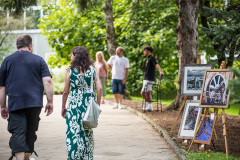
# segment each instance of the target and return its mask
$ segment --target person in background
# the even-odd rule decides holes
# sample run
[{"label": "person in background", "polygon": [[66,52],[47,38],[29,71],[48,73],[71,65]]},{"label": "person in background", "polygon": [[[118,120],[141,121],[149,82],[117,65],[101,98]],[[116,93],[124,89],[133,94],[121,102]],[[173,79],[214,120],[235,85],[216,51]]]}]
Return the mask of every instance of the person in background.
[{"label": "person in background", "polygon": [[[101,93],[101,85],[95,73],[96,73],[91,61],[89,53],[85,47],[77,46],[72,49],[71,60],[71,67],[67,70],[65,78],[65,86],[63,92],[62,101],[62,115],[66,120],[67,129],[66,130],[66,141],[68,156],[68,160],[93,160],[94,141],[93,134],[93,130],[88,128],[84,126],[82,121],[85,114],[88,106],[90,105],[89,101],[92,96],[99,105],[100,107]],[[97,101],[96,98],[95,91],[92,95],[90,88],[91,88],[91,84],[95,82],[97,90]],[[63,111],[66,110],[66,104],[68,98],[68,103],[66,117],[64,116]],[[93,81],[91,81],[91,76],[93,76]],[[69,94],[70,86],[71,86],[70,96]]]},{"label": "person in background", "polygon": [[[153,48],[150,46],[148,46],[144,48],[144,56],[148,58],[147,59],[145,67],[144,75],[143,86],[141,92],[141,94],[146,101],[146,106],[143,106],[142,110],[147,111],[153,111],[152,100],[152,94],[151,96],[152,91],[152,87],[151,83],[154,83],[155,79],[155,68],[157,68],[160,76],[165,74],[161,71],[161,69],[159,65],[158,65],[154,56],[152,56]],[[146,86],[146,91],[145,89]]]},{"label": "person in background", "polygon": [[111,56],[107,63],[108,63],[109,68],[112,69],[112,92],[114,95],[114,97],[116,104],[113,108],[114,109],[122,109],[122,102],[123,96],[125,93],[126,83],[128,75],[129,66],[129,62],[127,58],[123,56],[124,50],[122,47],[118,47],[116,50],[116,54],[115,56]]},{"label": "person in background", "polygon": [[102,91],[102,97],[103,97],[101,101],[102,104],[106,103],[105,102],[106,90],[106,83],[108,83],[108,67],[106,61],[105,61],[103,53],[100,51],[96,53],[96,61],[94,65],[95,67],[97,77],[98,76],[101,83]]},{"label": "person in background", "polygon": [[[34,144],[37,139],[36,132],[38,129],[40,118],[39,116],[43,106],[43,92],[45,87],[47,100],[47,104],[45,108],[45,113],[47,110],[47,117],[53,112],[53,88],[51,80],[51,75],[47,65],[43,58],[34,54],[33,53],[32,38],[28,35],[21,35],[16,39],[16,44],[18,51],[5,58],[1,65],[0,72],[0,98],[1,114],[2,118],[7,119],[8,117],[8,130],[12,135],[9,142],[9,145],[12,150],[12,155],[9,160],[12,160],[14,155],[18,160],[34,160],[34,158],[30,158],[30,154],[36,153],[34,149]],[[6,95],[8,95],[8,107],[7,109],[6,102]]]}]

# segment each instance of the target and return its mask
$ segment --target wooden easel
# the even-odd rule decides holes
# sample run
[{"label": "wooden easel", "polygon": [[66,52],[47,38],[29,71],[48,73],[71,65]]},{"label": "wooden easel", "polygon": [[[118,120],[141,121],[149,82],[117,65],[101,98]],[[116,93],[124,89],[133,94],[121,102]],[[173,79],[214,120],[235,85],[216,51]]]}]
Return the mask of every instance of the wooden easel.
[{"label": "wooden easel", "polygon": [[[225,140],[226,154],[226,158],[228,159],[229,152],[228,145],[227,136],[226,123],[225,112],[224,108],[221,108],[222,117],[223,129],[223,135]],[[189,148],[187,152],[187,154],[188,154],[194,141],[196,138],[196,136],[206,116],[206,114],[211,112],[210,109],[211,108],[205,108],[204,113],[204,115],[200,123],[197,128],[196,132]],[[222,61],[220,68],[221,69],[226,69],[226,62],[224,61]],[[218,114],[218,108],[214,108],[214,112],[217,117]],[[216,135],[216,132],[215,133]]]},{"label": "wooden easel", "polygon": [[[176,123],[183,108],[186,102],[187,98],[187,96],[185,95],[182,103],[177,116],[175,120],[174,124],[170,132],[170,137],[172,134],[173,130],[175,127]],[[196,64],[201,64],[201,53],[198,53],[197,56],[197,60]],[[185,145],[187,145],[187,142],[184,142],[184,138],[182,144]],[[200,98],[200,96],[198,96],[198,101]]]}]

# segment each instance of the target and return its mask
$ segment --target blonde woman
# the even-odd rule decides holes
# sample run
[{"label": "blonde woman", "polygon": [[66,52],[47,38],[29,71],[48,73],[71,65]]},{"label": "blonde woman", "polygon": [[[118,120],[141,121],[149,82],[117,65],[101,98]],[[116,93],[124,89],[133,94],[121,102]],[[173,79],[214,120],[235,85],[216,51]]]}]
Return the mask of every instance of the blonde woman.
[{"label": "blonde woman", "polygon": [[96,61],[94,65],[95,65],[96,73],[96,74],[99,78],[101,83],[102,89],[102,95],[103,97],[101,103],[103,104],[106,102],[104,102],[106,94],[106,89],[105,85],[107,81],[108,84],[108,69],[107,64],[105,60],[102,52],[100,51],[99,50],[96,54]]}]

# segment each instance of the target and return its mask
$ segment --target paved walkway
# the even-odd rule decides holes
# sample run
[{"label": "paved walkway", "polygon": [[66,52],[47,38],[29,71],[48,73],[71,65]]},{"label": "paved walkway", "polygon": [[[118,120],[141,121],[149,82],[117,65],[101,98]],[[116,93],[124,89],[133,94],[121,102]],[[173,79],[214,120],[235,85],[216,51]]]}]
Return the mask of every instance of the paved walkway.
[{"label": "paved walkway", "polygon": [[[113,110],[111,105],[106,104],[101,106],[103,110],[99,120],[99,124],[98,128],[94,129],[95,148],[94,153],[94,160],[165,160],[163,159],[172,160],[177,159],[176,154],[173,152],[165,141],[149,123],[132,113],[126,110]],[[65,120],[60,117],[61,107],[61,96],[54,96],[54,113],[47,118],[43,112],[41,114],[41,119],[38,133],[37,131],[38,139],[35,148],[39,156],[35,160],[67,160],[67,155],[65,149]],[[8,146],[8,143],[10,135],[7,131],[7,121],[0,118],[0,160],[7,160],[10,156],[10,150]]]}]

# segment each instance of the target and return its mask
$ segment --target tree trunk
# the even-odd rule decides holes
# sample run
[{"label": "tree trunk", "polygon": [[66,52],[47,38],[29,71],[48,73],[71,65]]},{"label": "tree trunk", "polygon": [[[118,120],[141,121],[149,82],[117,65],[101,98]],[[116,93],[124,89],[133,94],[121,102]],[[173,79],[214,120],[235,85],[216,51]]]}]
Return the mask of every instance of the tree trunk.
[{"label": "tree trunk", "polygon": [[175,109],[179,108],[182,102],[181,90],[182,74],[182,69],[184,64],[195,64],[198,51],[198,43],[197,45],[198,37],[198,14],[197,9],[198,11],[199,1],[197,0],[176,0],[176,3],[178,7],[178,24],[176,28],[177,35],[178,39],[177,40],[176,47],[178,51],[179,58],[179,62],[178,83],[178,90],[177,95],[173,102],[171,103],[167,109]]},{"label": "tree trunk", "polygon": [[115,29],[113,23],[114,21],[112,7],[112,0],[106,0],[105,2],[105,6],[104,10],[106,15],[106,32],[107,32],[106,34],[108,50],[110,55],[115,55],[116,47],[117,46],[116,43],[116,38]]}]

